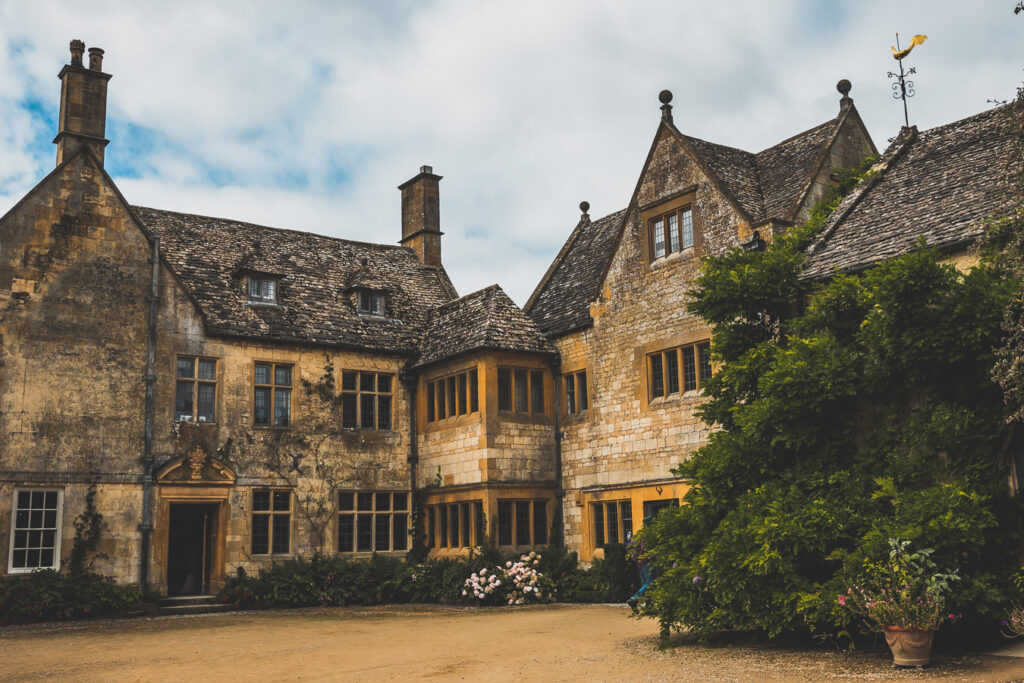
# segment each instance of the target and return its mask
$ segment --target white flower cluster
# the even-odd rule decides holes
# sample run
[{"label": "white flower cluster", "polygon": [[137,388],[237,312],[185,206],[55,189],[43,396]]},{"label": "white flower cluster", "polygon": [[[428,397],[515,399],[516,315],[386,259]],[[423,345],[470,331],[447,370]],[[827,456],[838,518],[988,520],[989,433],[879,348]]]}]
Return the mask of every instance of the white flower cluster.
[{"label": "white flower cluster", "polygon": [[521,556],[520,560],[514,563],[510,561],[506,563],[505,574],[511,581],[511,588],[507,600],[508,605],[521,605],[531,599],[538,601],[544,598],[541,591],[540,580],[543,576],[537,569],[541,556],[533,552]]},{"label": "white flower cluster", "polygon": [[489,574],[487,568],[483,568],[478,572],[473,574],[466,580],[465,584],[466,588],[462,591],[462,595],[467,597],[470,592],[479,600],[484,600],[489,596],[493,595],[502,585],[501,579],[492,570]]},{"label": "white flower cluster", "polygon": [[541,556],[533,552],[521,556],[518,562],[507,561],[505,567],[497,567],[489,571],[485,568],[471,575],[466,581],[462,595],[467,597],[472,596],[482,602],[492,599],[506,601],[508,605],[521,605],[529,601],[539,601],[545,598],[541,588],[541,580],[543,576],[537,569]]}]

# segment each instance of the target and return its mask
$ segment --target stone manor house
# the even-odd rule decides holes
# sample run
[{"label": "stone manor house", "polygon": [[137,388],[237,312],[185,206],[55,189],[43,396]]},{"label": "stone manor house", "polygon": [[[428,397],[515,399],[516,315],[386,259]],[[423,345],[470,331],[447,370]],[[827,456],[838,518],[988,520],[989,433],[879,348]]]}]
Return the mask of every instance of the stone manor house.
[{"label": "stone manor house", "polygon": [[[854,166],[876,149],[842,80],[837,116],[755,154],[687,136],[673,123],[671,95],[665,90],[652,144],[627,207],[595,220],[588,205],[523,310],[496,285],[459,297],[442,265],[439,177],[428,165],[401,185],[400,245],[373,244],[133,205],[104,170],[107,75],[102,69],[103,51],[74,40],[62,71],[56,168],[0,219],[0,538],[6,545],[0,572],[16,574],[65,564],[89,493],[107,525],[96,570],[173,595],[214,592],[239,566],[251,572],[278,559],[320,553],[406,553],[418,543],[440,557],[490,543],[511,552],[540,547],[560,537],[587,562],[604,543],[626,540],[646,516],[679,502],[687,487],[669,471],[704,441],[709,429],[693,415],[713,369],[707,326],[687,311],[687,292],[704,256],[738,245],[755,249],[801,219],[831,186],[833,168]],[[843,204],[811,254],[809,278],[858,269],[910,248],[919,235],[956,253],[977,233],[973,224],[993,209],[994,159],[1001,152],[997,110],[931,131],[904,130],[883,157],[878,175]]]}]

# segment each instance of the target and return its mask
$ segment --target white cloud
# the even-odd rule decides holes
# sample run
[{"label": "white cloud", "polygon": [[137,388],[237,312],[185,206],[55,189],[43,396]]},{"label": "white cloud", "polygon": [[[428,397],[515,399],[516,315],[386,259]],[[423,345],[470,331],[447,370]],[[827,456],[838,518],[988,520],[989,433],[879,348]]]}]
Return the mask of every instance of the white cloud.
[{"label": "white cloud", "polygon": [[[835,81],[850,78],[857,106],[880,147],[899,129],[903,111],[891,97],[885,72],[896,65],[887,53],[895,30],[931,36],[908,61],[919,67],[917,96],[911,101],[911,121],[929,128],[982,110],[988,97],[1009,97],[1021,79],[1020,19],[1006,3],[865,2],[841,5],[807,1],[710,3],[652,0],[642,3],[576,0],[508,3],[441,0],[431,3],[238,2],[116,3],[0,3],[0,55],[7,55],[0,89],[0,211],[11,205],[52,166],[54,154],[23,105],[30,98],[57,108],[58,73],[72,37],[106,48],[105,69],[113,75],[108,103],[110,120],[150,131],[138,147],[112,138],[107,166],[132,165],[134,174],[118,183],[132,203],[210,214],[358,239],[394,243],[400,234],[398,185],[429,163],[441,174],[445,266],[463,294],[496,281],[523,304],[577,219],[579,200],[588,200],[596,217],[626,204],[658,121],[658,90],[673,89],[676,124],[688,134],[756,151],[836,115]],[[337,171],[347,175],[345,184],[331,179]],[[281,184],[281,176],[308,181]]]}]

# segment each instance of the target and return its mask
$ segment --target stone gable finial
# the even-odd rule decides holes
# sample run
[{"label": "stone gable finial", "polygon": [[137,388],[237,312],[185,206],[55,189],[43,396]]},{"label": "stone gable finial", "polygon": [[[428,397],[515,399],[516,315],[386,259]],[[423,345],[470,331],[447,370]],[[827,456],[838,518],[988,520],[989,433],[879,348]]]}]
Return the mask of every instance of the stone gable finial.
[{"label": "stone gable finial", "polygon": [[663,120],[669,123],[673,122],[671,102],[673,98],[672,92],[666,89],[659,92],[659,100],[662,104],[661,108]]},{"label": "stone gable finial", "polygon": [[588,201],[582,201],[579,205],[580,210],[582,215],[581,214],[581,219],[584,220],[590,218],[588,213],[590,206]]},{"label": "stone gable finial", "polygon": [[850,108],[853,104],[853,99],[849,97],[849,93],[852,88],[852,85],[850,81],[846,79],[842,79],[836,84],[837,91],[841,93],[842,97],[840,101],[840,110],[843,111]]}]

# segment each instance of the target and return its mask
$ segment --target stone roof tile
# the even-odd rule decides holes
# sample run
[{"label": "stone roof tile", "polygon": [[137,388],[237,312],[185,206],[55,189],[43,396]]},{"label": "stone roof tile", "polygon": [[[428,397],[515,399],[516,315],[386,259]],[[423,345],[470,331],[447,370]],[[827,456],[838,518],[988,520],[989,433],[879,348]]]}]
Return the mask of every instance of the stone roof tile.
[{"label": "stone roof tile", "polygon": [[525,315],[498,285],[493,285],[433,309],[430,314],[423,338],[422,351],[415,365],[423,366],[473,351],[492,350],[555,354],[556,350],[533,321]]},{"label": "stone roof tile", "polygon": [[[429,311],[457,296],[444,270],[422,266],[411,249],[395,246],[370,244],[216,218],[138,207],[131,208],[146,229],[160,237],[162,254],[193,301],[197,304],[209,334],[262,339],[270,341],[347,347],[407,355],[417,354]],[[244,276],[247,271],[279,276],[278,305],[253,305],[248,302]],[[356,309],[353,285],[388,291],[387,316],[361,316]]]},{"label": "stone roof tile", "polygon": [[933,247],[951,247],[976,238],[983,232],[980,220],[1005,207],[1007,198],[1006,163],[1014,157],[1014,141],[1004,130],[1011,107],[999,107],[956,122],[918,133],[915,128],[904,129],[886,151],[877,167],[879,174],[866,180],[837,207],[822,236],[810,249],[803,278],[824,279],[836,272],[853,272],[911,250],[922,236]]},{"label": "stone roof tile", "polygon": [[602,276],[613,255],[613,248],[626,211],[621,210],[594,221],[585,217],[571,234],[547,277],[527,306],[527,313],[536,323],[545,335],[558,335],[592,324],[589,311],[590,302],[596,300],[600,289]]}]

